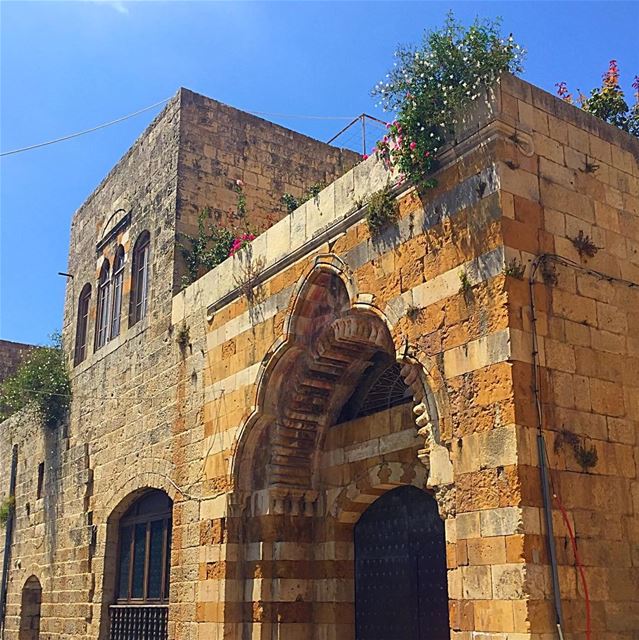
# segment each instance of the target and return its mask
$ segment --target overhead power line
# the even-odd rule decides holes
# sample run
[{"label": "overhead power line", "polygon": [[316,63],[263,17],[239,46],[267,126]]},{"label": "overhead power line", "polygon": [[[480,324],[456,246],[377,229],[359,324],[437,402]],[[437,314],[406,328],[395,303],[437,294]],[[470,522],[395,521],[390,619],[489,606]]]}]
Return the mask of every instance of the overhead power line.
[{"label": "overhead power line", "polygon": [[130,114],[85,130],[64,136],[56,139],[4,152],[0,153],[0,156],[7,156],[27,151],[46,146],[64,141],[97,131],[128,119],[168,102],[171,98],[167,98]]},{"label": "overhead power line", "polygon": [[[61,142],[88,134],[124,121],[164,104],[172,98],[167,98],[129,114],[91,128],[77,132],[44,142],[3,152],[0,153],[0,157],[12,155],[32,150]],[[330,116],[274,113],[255,111],[245,111],[247,113],[258,116],[299,119],[326,120],[352,120],[353,116]]]}]

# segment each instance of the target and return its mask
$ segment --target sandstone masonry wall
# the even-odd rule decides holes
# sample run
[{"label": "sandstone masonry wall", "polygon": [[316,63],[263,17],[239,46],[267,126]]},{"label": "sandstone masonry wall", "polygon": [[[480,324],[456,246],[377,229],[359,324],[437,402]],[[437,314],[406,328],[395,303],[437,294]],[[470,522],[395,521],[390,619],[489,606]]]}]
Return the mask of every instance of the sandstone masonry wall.
[{"label": "sandstone masonry wall", "polygon": [[[339,169],[339,153],[326,150],[326,164],[316,163],[312,141],[296,183],[286,162],[285,133],[247,117],[245,154],[234,155],[229,137],[221,137],[220,152],[207,137],[226,136],[243,118],[182,90],[83,207],[73,222],[64,335],[68,350],[73,343],[77,297],[84,282],[95,283],[101,262],[121,241],[128,251],[142,229],[151,232],[151,293],[147,318],[129,329],[123,302],[123,333],[73,369],[73,405],[69,424],[49,432],[16,415],[0,430],[0,460],[7,461],[16,442],[20,457],[6,637],[16,639],[22,586],[32,573],[43,583],[42,634],[51,639],[105,639],[115,571],[118,519],[145,487],[161,488],[174,500],[169,633],[171,640],[263,638],[341,640],[354,639],[353,526],[369,504],[391,488],[411,484],[433,495],[444,520],[451,637],[455,640],[554,640],[556,636],[536,445],[537,420],[533,390],[533,343],[528,279],[536,256],[548,254],[534,278],[543,423],[552,480],[576,537],[590,592],[593,634],[598,640],[634,640],[639,629],[637,594],[639,363],[636,316],[639,274],[639,146],[628,136],[515,78],[506,77],[466,115],[454,143],[442,152],[437,188],[425,193],[398,187],[399,220],[372,237],[359,202],[394,178],[373,158],[359,164],[294,212],[274,224],[245,249],[176,295],[176,237],[213,198],[222,218],[235,201],[230,188],[237,177],[254,187],[260,224],[282,187],[301,189],[307,177]],[[366,417],[340,422],[340,408],[377,353],[397,359],[417,401]],[[585,604],[567,528],[555,499],[553,513],[566,638],[585,640]],[[594,258],[580,256],[571,241],[582,230],[599,248]],[[45,462],[43,496],[37,497],[38,462]],[[189,136],[187,122],[201,100],[205,105]],[[276,168],[265,183],[252,163]],[[508,267],[514,258],[526,268],[522,281]],[[130,210],[132,220],[121,228],[113,225]],[[221,132],[212,127],[214,112],[224,121]]]},{"label": "sandstone masonry wall", "polygon": [[[180,90],[181,113],[178,194],[178,212],[177,233],[189,236],[197,236],[198,215],[206,208],[210,209],[211,221],[226,227],[242,226],[242,222],[232,219],[237,205],[237,195],[234,189],[236,180],[243,180],[250,219],[247,224],[253,233],[259,234],[286,215],[286,210],[281,200],[283,193],[290,193],[299,198],[307,188],[319,183],[328,184],[347,171],[359,160],[359,155],[347,149],[339,149],[185,89]],[[176,262],[175,291],[179,290],[183,268],[178,256]]]},{"label": "sandstone masonry wall", "polygon": [[31,349],[36,347],[33,345],[4,340],[0,340],[0,382],[9,377],[14,375],[25,357]]}]

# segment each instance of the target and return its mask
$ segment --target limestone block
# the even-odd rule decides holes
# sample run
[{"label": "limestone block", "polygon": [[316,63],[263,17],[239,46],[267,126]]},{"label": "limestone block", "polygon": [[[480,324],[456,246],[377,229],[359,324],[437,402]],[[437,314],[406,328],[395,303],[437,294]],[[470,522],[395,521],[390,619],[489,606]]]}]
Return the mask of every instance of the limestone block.
[{"label": "limestone block", "polygon": [[522,519],[521,509],[517,507],[505,507],[480,511],[480,524],[482,537],[505,536],[513,534],[518,532],[521,526],[521,517]]}]

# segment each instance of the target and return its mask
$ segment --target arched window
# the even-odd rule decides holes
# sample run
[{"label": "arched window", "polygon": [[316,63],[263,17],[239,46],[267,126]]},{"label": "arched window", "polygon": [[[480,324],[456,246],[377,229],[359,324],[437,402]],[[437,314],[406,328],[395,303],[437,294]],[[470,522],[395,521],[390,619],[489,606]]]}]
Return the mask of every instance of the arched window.
[{"label": "arched window", "polygon": [[133,249],[132,270],[132,284],[130,304],[130,316],[129,327],[135,324],[145,316],[147,308],[148,282],[149,261],[150,253],[150,235],[148,231],[144,231],[138,238]]},{"label": "arched window", "polygon": [[110,607],[110,640],[130,640],[129,631],[134,628],[138,631],[136,638],[166,640],[168,612],[167,606],[169,593],[172,508],[172,501],[163,491],[149,490],[131,506],[120,520],[116,586],[116,603]]},{"label": "arched window", "polygon": [[374,359],[373,365],[361,379],[351,396],[342,409],[338,422],[348,421],[352,419],[369,415],[412,401],[412,390],[404,383],[401,373],[401,364],[386,355],[379,354]]},{"label": "arched window", "polygon": [[124,271],[125,255],[123,246],[119,245],[116,251],[113,267],[112,283],[110,333],[110,339],[117,337],[120,333],[121,317],[121,309]]},{"label": "arched window", "polygon": [[79,297],[76,330],[76,336],[74,358],[74,365],[77,365],[85,359],[86,354],[89,308],[91,293],[91,285],[88,283],[84,285]]},{"label": "arched window", "polygon": [[117,593],[117,603],[167,602],[169,586],[169,565],[171,536],[172,501],[163,491],[151,490],[136,502],[125,514],[121,520],[119,531],[119,551]]},{"label": "arched window", "polygon": [[37,577],[32,575],[26,581],[22,591],[19,634],[18,635],[19,640],[38,640],[39,636],[42,598],[42,587]]},{"label": "arched window", "polygon": [[100,271],[98,286],[95,337],[95,349],[97,350],[106,344],[108,340],[109,322],[110,277],[110,266],[109,261],[105,260]]}]

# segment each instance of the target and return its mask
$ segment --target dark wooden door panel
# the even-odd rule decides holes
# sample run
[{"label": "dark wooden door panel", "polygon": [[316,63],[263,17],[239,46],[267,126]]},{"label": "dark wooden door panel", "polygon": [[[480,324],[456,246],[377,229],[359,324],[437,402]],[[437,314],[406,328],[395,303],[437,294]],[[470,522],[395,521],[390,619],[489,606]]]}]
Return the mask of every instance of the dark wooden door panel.
[{"label": "dark wooden door panel", "polygon": [[428,494],[414,487],[401,487],[385,494],[369,507],[355,527],[355,566],[356,634],[357,640],[449,640],[448,607],[444,528],[438,513],[436,502]]}]

